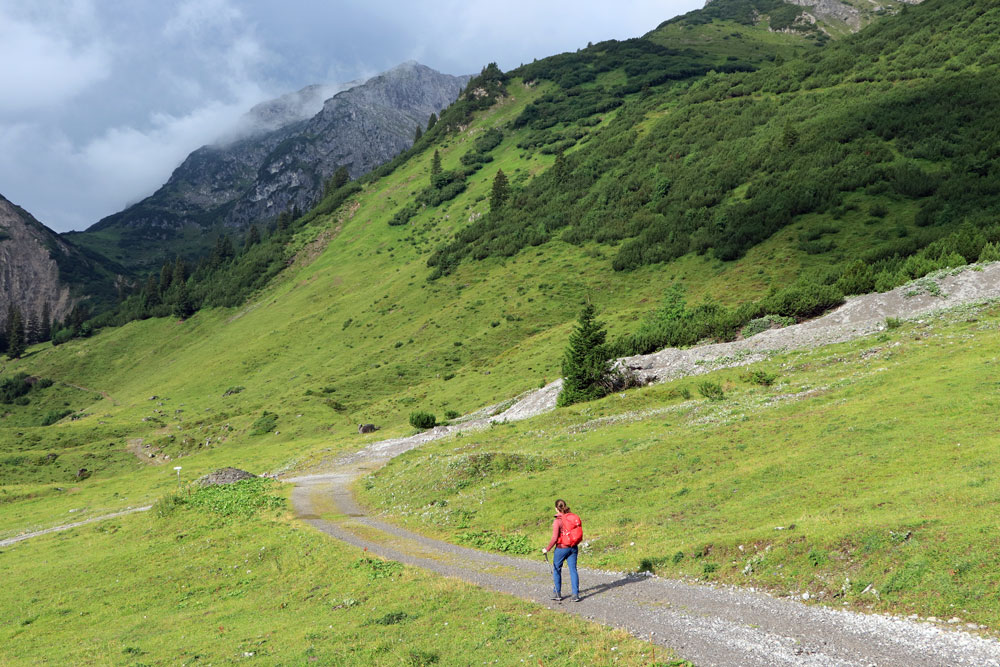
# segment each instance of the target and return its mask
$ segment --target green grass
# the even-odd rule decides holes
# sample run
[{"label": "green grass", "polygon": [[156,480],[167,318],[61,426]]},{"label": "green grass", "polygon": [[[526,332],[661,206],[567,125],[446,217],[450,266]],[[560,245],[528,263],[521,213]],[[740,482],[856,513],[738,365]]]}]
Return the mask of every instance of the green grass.
[{"label": "green grass", "polygon": [[[589,565],[761,587],[783,594],[809,594],[831,604],[966,619],[996,628],[1000,620],[994,596],[1000,562],[992,516],[1000,497],[1000,481],[994,473],[1000,454],[994,415],[1000,403],[997,368],[1000,363],[1000,306],[978,312],[972,309],[903,325],[878,336],[814,351],[780,355],[747,370],[731,369],[610,396],[600,401],[428,445],[396,459],[359,485],[359,496],[373,508],[411,528],[449,540],[487,529],[545,544],[552,499],[562,496],[584,519],[586,547],[581,560]],[[454,475],[465,460],[489,457],[539,456],[553,465],[540,469],[493,470],[474,479]],[[709,400],[690,390],[705,381],[725,389],[722,400]],[[760,372],[773,381],[769,386],[756,381]]]},{"label": "green grass", "polygon": [[252,659],[263,664],[381,665],[468,664],[500,659],[499,664],[521,664],[522,657],[548,665],[605,664],[645,664],[652,649],[629,635],[389,561],[364,557],[360,552],[287,518],[282,488],[262,480],[168,497],[148,513],[95,524],[24,543],[0,551],[0,567],[6,575],[0,598],[0,663],[155,665],[230,663]]}]

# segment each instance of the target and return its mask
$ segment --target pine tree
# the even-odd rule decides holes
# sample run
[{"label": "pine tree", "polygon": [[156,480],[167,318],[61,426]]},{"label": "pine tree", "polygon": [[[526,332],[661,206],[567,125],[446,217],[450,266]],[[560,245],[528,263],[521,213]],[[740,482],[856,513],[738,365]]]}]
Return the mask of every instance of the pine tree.
[{"label": "pine tree", "polygon": [[498,170],[493,182],[490,203],[491,212],[498,211],[507,201],[510,195],[510,191],[508,179],[502,170]]},{"label": "pine tree", "polygon": [[255,245],[259,244],[261,241],[260,233],[256,225],[251,225],[248,231],[244,247],[244,252],[245,252]]},{"label": "pine tree", "polygon": [[563,406],[599,398],[606,393],[602,386],[602,382],[610,372],[609,353],[605,345],[606,333],[601,322],[595,320],[596,310],[593,305],[588,304],[580,314],[576,328],[570,336],[568,345],[562,361],[563,387],[556,404]]},{"label": "pine tree", "polygon": [[32,345],[38,343],[40,339],[39,321],[37,316],[30,312],[24,319],[23,330],[26,345]]},{"label": "pine tree", "polygon": [[12,320],[14,307],[12,303],[8,307],[7,312],[2,322],[2,326],[0,326],[0,354],[6,354],[8,350],[8,323]]},{"label": "pine tree", "polygon": [[179,255],[175,259],[172,277],[172,285],[178,287],[186,283],[188,276],[188,268],[186,262]]},{"label": "pine tree", "polygon": [[290,212],[286,210],[279,214],[277,221],[277,227],[279,231],[283,231],[287,230],[290,224],[290,218],[291,216]]},{"label": "pine tree", "polygon": [[428,120],[427,127],[427,131],[429,131],[437,124],[438,118],[435,113],[431,113],[431,114]]},{"label": "pine tree", "polygon": [[560,184],[565,183],[568,177],[568,169],[566,165],[564,153],[561,151],[556,154],[555,162],[553,166],[553,175],[556,182]]},{"label": "pine tree", "polygon": [[179,319],[185,320],[192,316],[196,311],[195,305],[188,289],[186,283],[181,283],[177,290],[176,297],[172,309],[173,314]]},{"label": "pine tree", "polygon": [[39,342],[43,342],[51,340],[52,334],[52,323],[51,308],[49,303],[47,300],[43,305],[40,322],[39,323]]},{"label": "pine tree", "polygon": [[[159,284],[159,294],[162,295],[166,294],[172,282],[173,273],[174,269],[173,264],[168,261],[165,261],[161,268]],[[151,274],[150,278],[152,281],[153,277]]]},{"label": "pine tree", "polygon": [[9,358],[14,359],[20,358],[26,349],[27,345],[24,328],[24,321],[20,310],[15,307],[10,315],[7,325],[7,354]]},{"label": "pine tree", "polygon": [[435,151],[432,157],[430,172],[431,183],[433,184],[436,176],[442,172],[442,167],[441,158],[438,150]]},{"label": "pine tree", "polygon": [[414,145],[418,143],[421,140],[423,132],[421,126],[417,125],[415,132],[414,139]]},{"label": "pine tree", "polygon": [[335,171],[331,177],[327,182],[324,189],[324,197],[331,194],[348,183],[350,179],[348,170],[346,166],[340,166]]}]

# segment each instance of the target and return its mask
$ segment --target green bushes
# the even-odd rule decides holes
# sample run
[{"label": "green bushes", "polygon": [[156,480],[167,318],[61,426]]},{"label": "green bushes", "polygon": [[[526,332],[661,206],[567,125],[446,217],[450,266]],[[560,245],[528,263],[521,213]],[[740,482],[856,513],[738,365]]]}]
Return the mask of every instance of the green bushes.
[{"label": "green bushes", "polygon": [[457,537],[459,543],[482,549],[504,553],[524,555],[533,551],[527,536],[519,533],[499,533],[487,530],[461,533]]},{"label": "green bushes", "polygon": [[53,410],[46,413],[41,420],[41,426],[48,426],[56,423],[57,422],[73,413],[73,410]]},{"label": "green bushes", "polygon": [[437,423],[436,416],[432,413],[421,411],[417,411],[410,414],[409,419],[409,423],[415,428],[423,430],[434,428]]},{"label": "green bushes", "polygon": [[795,318],[791,317],[770,314],[759,318],[752,319],[742,328],[741,333],[744,339],[748,338],[773,328],[779,328],[789,326],[796,323]]},{"label": "green bushes", "polygon": [[250,427],[249,435],[254,436],[262,435],[274,431],[278,420],[278,415],[272,412],[264,411],[258,419]]}]

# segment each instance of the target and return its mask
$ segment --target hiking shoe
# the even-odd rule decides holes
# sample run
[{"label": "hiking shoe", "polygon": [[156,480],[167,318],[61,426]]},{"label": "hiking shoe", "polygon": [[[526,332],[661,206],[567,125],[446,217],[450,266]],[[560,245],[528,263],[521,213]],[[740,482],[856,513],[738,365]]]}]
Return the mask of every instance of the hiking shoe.
[{"label": "hiking shoe", "polygon": [[553,593],[550,599],[554,601],[561,601],[563,597],[559,594]]},{"label": "hiking shoe", "polygon": [[572,599],[573,602],[579,602],[581,601],[581,597],[579,596],[574,596]]}]

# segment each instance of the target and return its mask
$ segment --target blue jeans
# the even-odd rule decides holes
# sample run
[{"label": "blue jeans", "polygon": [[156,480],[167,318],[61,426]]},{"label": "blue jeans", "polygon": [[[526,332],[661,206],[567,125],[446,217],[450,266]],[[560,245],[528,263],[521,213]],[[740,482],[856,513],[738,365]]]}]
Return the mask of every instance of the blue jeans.
[{"label": "blue jeans", "polygon": [[577,565],[578,547],[556,547],[553,552],[553,569],[554,593],[561,596],[561,585],[562,583],[561,572],[562,565],[564,561],[568,563],[573,597],[579,597],[579,579],[577,569]]}]

